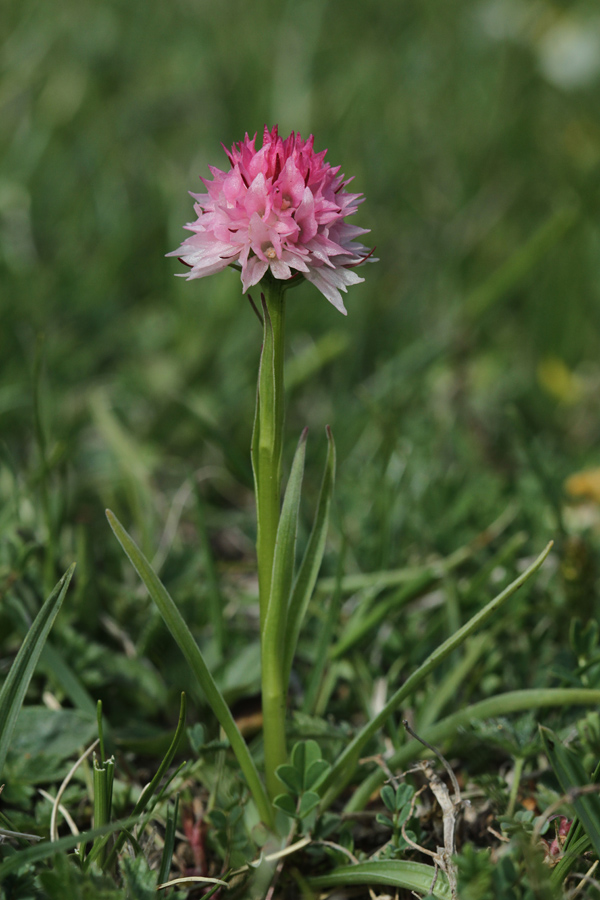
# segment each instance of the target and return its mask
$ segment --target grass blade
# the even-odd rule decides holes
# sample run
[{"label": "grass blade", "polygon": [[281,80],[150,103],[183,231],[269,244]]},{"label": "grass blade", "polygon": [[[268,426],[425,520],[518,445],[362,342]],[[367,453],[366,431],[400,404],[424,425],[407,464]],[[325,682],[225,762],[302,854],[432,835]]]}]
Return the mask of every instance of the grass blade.
[{"label": "grass blade", "polygon": [[[93,785],[94,801],[93,805],[94,811],[93,821],[95,827],[102,827],[110,822],[112,785],[114,770],[114,757],[107,761],[98,760],[95,756],[93,764]],[[94,854],[95,844],[90,855],[97,859],[102,869],[106,851],[106,843],[99,838],[98,852]]]},{"label": "grass blade", "polygon": [[540,726],[540,732],[548,758],[562,790],[569,798],[586,833],[594,848],[596,855],[600,856],[600,797],[598,793],[582,793],[577,790],[592,785],[591,776],[586,773],[578,756],[572,751],[564,746],[558,737],[548,728]]},{"label": "grass blade", "polygon": [[270,827],[272,823],[271,808],[254,762],[246,744],[224,699],[207,667],[202,654],[175,603],[143,554],[112,512],[107,509],[106,514],[110,525],[123,549],[140,577],[203,690],[209,704],[229,740],[255,801],[263,822]]},{"label": "grass blade", "polygon": [[157,883],[160,884],[167,881],[171,868],[174,849],[175,841],[179,803],[179,794],[177,794],[173,808],[168,807],[163,850],[157,879]]},{"label": "grass blade", "polygon": [[[575,867],[580,856],[591,847],[590,839],[586,833],[580,820],[575,817],[563,846],[562,855],[557,864],[552,871],[551,882],[556,888],[563,884],[570,871]],[[600,780],[600,762],[599,760],[591,777],[591,784],[598,784]]]},{"label": "grass blade", "polygon": [[0,776],[1,776],[9,746],[19,713],[30,681],[51,628],[64,599],[76,565],[72,564],[56,586],[39,611],[18,652],[0,693]]},{"label": "grass blade", "polygon": [[0,863],[0,885],[6,875],[22,868],[27,865],[47,859],[63,852],[72,849],[78,844],[93,841],[103,836],[109,835],[123,828],[127,828],[135,823],[135,818],[131,817],[116,821],[99,828],[95,828],[85,832],[68,835],[55,841],[44,841],[26,849],[13,853]]},{"label": "grass blade", "polygon": [[285,640],[285,660],[284,665],[285,683],[289,683],[289,677],[300,631],[307,607],[313,593],[324,553],[329,515],[335,480],[336,460],[335,445],[331,429],[327,426],[328,449],[323,478],[312,530],[293,588],[288,611]]},{"label": "grass blade", "polygon": [[554,542],[550,542],[530,567],[448,639],[440,645],[391,697],[379,714],[368,723],[349,744],[337,760],[322,788],[327,791],[323,799],[323,807],[327,807],[351,779],[363,749],[370,739],[400,705],[427,677],[432,671],[486,621],[539,569],[551,550]]},{"label": "grass blade", "polygon": [[335,625],[339,619],[339,614],[341,603],[341,585],[346,549],[346,543],[344,538],[339,554],[337,568],[336,586],[329,600],[325,616],[321,622],[317,639],[316,650],[310,675],[308,679],[301,711],[312,716],[316,714],[325,671],[329,662],[328,651],[330,647]]},{"label": "grass blade", "polygon": [[[45,674],[53,682],[59,685],[72,702],[74,706],[92,717],[96,715],[96,704],[79,678],[65,660],[65,659],[49,637],[43,646],[39,661],[39,670]],[[18,629],[25,635],[28,631],[32,624],[28,615],[22,605],[18,604],[6,605],[5,611]]]},{"label": "grass blade", "polygon": [[[160,784],[166,771],[170,765],[181,740],[185,726],[186,718],[186,697],[183,691],[181,697],[178,724],[172,741],[162,761],[150,783],[143,790],[132,812],[132,816],[137,818],[144,811]],[[124,841],[126,835],[122,835],[115,844],[107,861],[107,868],[110,868]]]},{"label": "grass blade", "polygon": [[[596,706],[600,705],[600,690],[584,688],[554,688],[550,689],[531,689],[519,690],[496,695],[460,710],[431,725],[422,729],[421,736],[430,743],[436,745],[452,737],[458,728],[467,726],[473,722],[540,708],[555,707]],[[345,807],[345,812],[355,812],[364,808],[373,792],[383,783],[387,776],[382,769],[378,768],[365,778],[355,791]],[[404,769],[411,762],[423,754],[423,745],[415,740],[409,740],[385,761],[391,769]]]},{"label": "grass blade", "polygon": [[430,571],[424,571],[421,575],[397,590],[390,596],[381,601],[368,612],[363,613],[360,607],[348,623],[342,635],[336,644],[330,650],[330,659],[337,659],[346,654],[357,644],[369,637],[382,622],[399,611],[410,602],[421,595],[438,580],[438,576]]}]

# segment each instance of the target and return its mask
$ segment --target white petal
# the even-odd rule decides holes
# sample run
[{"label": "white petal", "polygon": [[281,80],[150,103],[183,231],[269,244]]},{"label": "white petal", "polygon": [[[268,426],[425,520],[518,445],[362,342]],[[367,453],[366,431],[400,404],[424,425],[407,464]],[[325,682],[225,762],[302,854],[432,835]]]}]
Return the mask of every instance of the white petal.
[{"label": "white petal", "polygon": [[248,288],[259,282],[265,273],[268,267],[268,263],[255,256],[251,256],[242,270],[241,278],[244,294]]},{"label": "white petal", "polygon": [[274,277],[281,280],[288,280],[291,276],[291,271],[289,265],[285,262],[283,260],[275,259],[270,264],[271,271]]}]

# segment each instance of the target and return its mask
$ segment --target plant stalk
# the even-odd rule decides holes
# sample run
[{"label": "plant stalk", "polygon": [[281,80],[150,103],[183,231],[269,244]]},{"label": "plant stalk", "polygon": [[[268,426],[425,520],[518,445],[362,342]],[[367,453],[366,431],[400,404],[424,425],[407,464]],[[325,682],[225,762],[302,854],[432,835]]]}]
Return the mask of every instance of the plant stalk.
[{"label": "plant stalk", "polygon": [[261,283],[264,333],[257,394],[257,403],[252,448],[257,514],[257,560],[258,570],[261,639],[262,705],[266,787],[271,800],[282,791],[274,771],[287,760],[285,733],[286,686],[284,677],[283,650],[279,634],[272,633],[275,626],[285,614],[284,610],[269,610],[273,580],[273,568],[278,527],[281,513],[281,468],[284,415],[284,353],[285,319],[284,292],[281,282],[267,276]]},{"label": "plant stalk", "polygon": [[284,294],[279,284],[272,279],[264,281],[263,303],[264,333],[257,398],[257,411],[253,444],[253,459],[257,513],[257,552],[261,622],[262,630],[270,593],[276,537],[280,514],[281,492],[281,467],[284,412],[284,384],[283,377],[285,322],[284,313]]}]

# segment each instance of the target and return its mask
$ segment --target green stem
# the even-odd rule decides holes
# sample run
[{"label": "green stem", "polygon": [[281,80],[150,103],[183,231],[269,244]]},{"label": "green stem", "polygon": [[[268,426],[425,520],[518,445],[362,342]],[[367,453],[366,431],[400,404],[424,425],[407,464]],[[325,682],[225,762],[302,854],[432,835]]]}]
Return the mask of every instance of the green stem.
[{"label": "green stem", "polygon": [[282,677],[282,658],[280,653],[274,657],[270,652],[265,655],[262,665],[262,696],[263,730],[265,765],[265,778],[267,791],[271,800],[282,792],[282,786],[276,775],[277,767],[286,763],[287,759],[285,728],[286,692]]},{"label": "green stem", "polygon": [[284,291],[281,282],[266,277],[261,283],[264,333],[257,394],[257,405],[252,446],[252,451],[257,513],[257,556],[259,587],[263,727],[266,787],[271,800],[282,790],[275,773],[278,766],[286,762],[285,714],[287,685],[285,683],[280,621],[285,611],[268,609],[273,588],[273,573],[277,534],[281,512],[281,467],[284,415],[284,350],[285,318]]},{"label": "green stem", "polygon": [[257,511],[257,551],[261,624],[262,631],[270,594],[276,538],[280,514],[281,492],[281,466],[284,413],[284,336],[285,332],[284,295],[281,284],[273,279],[263,279],[260,286],[264,288],[263,295],[264,335],[257,398],[257,410],[253,443],[253,462]]}]

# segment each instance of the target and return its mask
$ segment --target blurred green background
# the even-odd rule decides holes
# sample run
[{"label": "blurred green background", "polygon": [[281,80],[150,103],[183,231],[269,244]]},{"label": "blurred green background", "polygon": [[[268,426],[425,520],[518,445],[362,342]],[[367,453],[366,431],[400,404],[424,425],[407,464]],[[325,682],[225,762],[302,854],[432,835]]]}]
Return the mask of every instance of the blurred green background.
[{"label": "blurred green background", "polygon": [[[364,269],[365,283],[350,290],[346,320],[307,283],[289,295],[289,454],[303,425],[311,426],[307,479],[306,523],[317,491],[326,423],[332,424],[339,452],[338,504],[325,568],[332,573],[342,531],[346,534],[348,572],[400,566],[457,549],[512,504],[536,552],[549,537],[576,534],[585,544],[575,568],[589,611],[595,602],[594,546],[598,535],[598,505],[567,506],[562,482],[576,470],[600,465],[600,19],[597,3],[538,0],[441,0],[361,3],[356,0],[258,0],[247,4],[208,0],[3,1],[0,64],[0,409],[3,575],[31,569],[51,535],[51,582],[75,557],[79,563],[74,621],[97,637],[104,609],[139,635],[147,613],[102,515],[109,504],[164,567],[163,574],[180,601],[195,604],[204,587],[188,479],[197,472],[205,502],[205,523],[217,563],[252,572],[253,515],[248,451],[261,332],[233,271],[189,283],[174,276],[180,264],[163,256],[183,240],[199,176],[227,162],[221,148],[269,125],[310,134],[367,198],[354,221],[370,229],[380,262]],[[36,352],[42,359],[37,439],[33,401]],[[119,594],[122,577],[130,577],[131,597]],[[114,672],[95,678],[100,694]],[[139,653],[153,646],[147,634]]]}]

